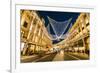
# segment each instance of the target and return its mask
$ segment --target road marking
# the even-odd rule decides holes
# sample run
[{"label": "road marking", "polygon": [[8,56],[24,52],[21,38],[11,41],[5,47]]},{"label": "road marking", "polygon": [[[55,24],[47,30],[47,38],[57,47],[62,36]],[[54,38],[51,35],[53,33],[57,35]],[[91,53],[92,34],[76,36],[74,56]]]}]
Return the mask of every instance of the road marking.
[{"label": "road marking", "polygon": [[44,56],[40,58],[35,60],[34,62],[36,62],[45,58],[49,56],[50,55],[45,55],[47,56]]},{"label": "road marking", "polygon": [[80,59],[76,57],[69,54],[66,54],[78,60],[80,60]]}]

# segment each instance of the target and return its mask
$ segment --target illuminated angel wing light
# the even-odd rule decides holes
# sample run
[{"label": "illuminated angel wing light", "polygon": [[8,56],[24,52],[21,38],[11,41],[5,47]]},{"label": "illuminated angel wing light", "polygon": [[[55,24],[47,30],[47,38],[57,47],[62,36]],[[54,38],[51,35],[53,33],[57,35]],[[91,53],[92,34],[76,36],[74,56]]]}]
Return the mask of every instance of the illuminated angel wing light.
[{"label": "illuminated angel wing light", "polygon": [[57,40],[61,39],[64,33],[68,27],[68,26],[70,23],[72,19],[71,17],[69,20],[68,20],[61,22],[57,21],[53,19],[48,16],[49,23],[51,24],[51,28],[52,27],[55,34],[56,35],[53,37],[57,37],[54,39],[59,39]]}]

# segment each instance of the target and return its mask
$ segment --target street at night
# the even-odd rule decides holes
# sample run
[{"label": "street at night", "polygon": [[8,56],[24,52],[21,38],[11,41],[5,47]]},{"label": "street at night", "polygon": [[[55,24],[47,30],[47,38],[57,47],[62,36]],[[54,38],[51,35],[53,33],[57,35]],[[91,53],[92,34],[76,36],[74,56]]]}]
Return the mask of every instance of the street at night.
[{"label": "street at night", "polygon": [[21,17],[21,32],[20,30],[21,36],[21,49],[20,47],[21,52],[20,54],[21,58],[21,60],[20,58],[21,63],[43,62],[60,61],[72,61],[85,60],[89,60],[90,58],[90,15],[89,13],[79,12],[66,12],[48,11],[42,11],[26,10],[22,10],[20,11]]}]

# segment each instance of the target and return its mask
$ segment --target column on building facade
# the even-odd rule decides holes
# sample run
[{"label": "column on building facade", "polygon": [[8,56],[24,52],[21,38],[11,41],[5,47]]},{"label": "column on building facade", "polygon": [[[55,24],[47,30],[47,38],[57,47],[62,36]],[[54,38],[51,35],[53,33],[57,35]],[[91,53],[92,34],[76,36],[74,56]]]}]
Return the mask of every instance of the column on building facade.
[{"label": "column on building facade", "polygon": [[[28,42],[27,44],[28,40],[27,37],[28,38],[28,35],[30,31],[29,30],[31,22],[31,15],[30,17],[31,12],[29,11],[24,11],[23,14],[20,15],[22,15],[21,20],[21,30],[25,33],[23,35],[21,38],[22,38],[22,40],[24,40],[23,42],[25,43],[24,46],[22,54],[25,55],[26,55],[26,53],[28,46]],[[26,38],[25,40],[24,38],[25,37],[23,37],[24,35]],[[28,16],[28,17],[27,18],[27,16]],[[27,24],[24,24],[25,23]]]},{"label": "column on building facade", "polygon": [[[86,49],[86,40],[84,38],[85,35],[83,31],[84,30],[86,29],[85,21],[83,20],[86,20],[82,17],[84,16],[83,14],[80,18],[79,25],[80,30],[82,34],[83,35],[80,35],[82,38],[84,50]],[[83,28],[85,29],[82,29]],[[87,31],[86,30],[86,32],[87,32]]]}]

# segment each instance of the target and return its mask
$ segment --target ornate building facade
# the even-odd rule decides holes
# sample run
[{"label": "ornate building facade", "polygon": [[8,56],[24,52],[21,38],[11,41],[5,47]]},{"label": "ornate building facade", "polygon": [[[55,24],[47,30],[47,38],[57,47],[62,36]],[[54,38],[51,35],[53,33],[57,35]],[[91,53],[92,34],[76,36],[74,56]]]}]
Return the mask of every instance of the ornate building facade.
[{"label": "ornate building facade", "polygon": [[55,44],[61,47],[59,48],[65,48],[66,50],[75,51],[73,52],[78,52],[83,53],[81,52],[88,54],[89,56],[90,46],[90,14],[88,13],[81,13],[78,17],[76,21],[72,27],[68,32],[68,36],[67,36],[65,40],[64,38],[64,40],[57,44]]},{"label": "ornate building facade", "polygon": [[52,42],[51,38],[48,33],[46,29],[44,23],[45,25],[45,23],[44,19],[40,17],[36,11],[26,10],[21,10],[20,15],[21,13],[21,18],[20,16],[21,20],[21,32],[20,30],[21,38],[21,55],[32,55],[41,51],[45,51],[44,52],[48,50],[48,49],[52,47]]}]

